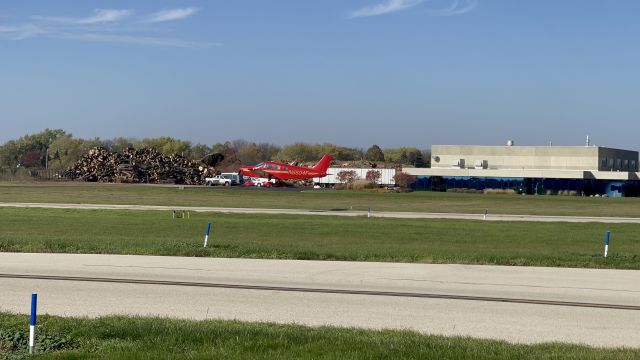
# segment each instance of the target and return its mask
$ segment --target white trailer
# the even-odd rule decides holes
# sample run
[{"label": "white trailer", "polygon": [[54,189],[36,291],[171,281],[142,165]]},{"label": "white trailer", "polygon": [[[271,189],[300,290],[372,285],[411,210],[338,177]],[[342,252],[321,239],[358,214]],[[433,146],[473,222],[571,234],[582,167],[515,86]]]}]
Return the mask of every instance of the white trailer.
[{"label": "white trailer", "polygon": [[313,178],[314,185],[327,186],[331,186],[342,183],[338,179],[337,175],[342,171],[355,171],[356,175],[356,179],[366,179],[366,175],[369,170],[378,171],[381,175],[377,182],[377,184],[385,186],[391,185],[395,185],[394,177],[396,173],[396,169],[368,168],[328,168],[326,177],[318,178]]}]

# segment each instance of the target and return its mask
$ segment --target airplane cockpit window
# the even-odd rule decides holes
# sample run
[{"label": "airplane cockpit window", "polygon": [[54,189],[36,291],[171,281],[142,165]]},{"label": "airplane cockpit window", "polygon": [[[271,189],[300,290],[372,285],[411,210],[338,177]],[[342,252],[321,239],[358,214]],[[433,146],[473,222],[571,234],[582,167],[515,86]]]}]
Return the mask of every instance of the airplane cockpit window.
[{"label": "airplane cockpit window", "polygon": [[264,168],[266,164],[264,163],[261,163],[257,164],[254,168],[258,169],[263,168]]}]

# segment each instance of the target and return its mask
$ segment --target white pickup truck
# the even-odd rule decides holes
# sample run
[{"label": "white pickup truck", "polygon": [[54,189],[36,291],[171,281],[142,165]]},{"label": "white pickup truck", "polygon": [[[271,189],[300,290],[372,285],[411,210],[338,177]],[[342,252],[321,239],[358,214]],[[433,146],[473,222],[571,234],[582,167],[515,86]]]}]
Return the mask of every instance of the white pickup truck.
[{"label": "white pickup truck", "polygon": [[207,186],[222,185],[227,186],[236,185],[237,181],[236,180],[229,177],[225,177],[224,175],[216,175],[212,177],[205,178],[205,183]]}]

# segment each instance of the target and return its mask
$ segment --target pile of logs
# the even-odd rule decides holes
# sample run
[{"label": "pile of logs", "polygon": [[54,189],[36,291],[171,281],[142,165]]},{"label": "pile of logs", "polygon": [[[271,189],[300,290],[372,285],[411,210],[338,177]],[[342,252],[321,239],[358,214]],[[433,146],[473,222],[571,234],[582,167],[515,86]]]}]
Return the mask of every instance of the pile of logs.
[{"label": "pile of logs", "polygon": [[125,150],[122,154],[110,151],[102,147],[97,147],[92,149],[77,162],[67,173],[70,177],[90,182],[125,183],[165,183],[195,185],[204,184],[204,178],[217,173],[216,167],[224,162],[224,156],[220,154],[211,154],[199,161],[190,160],[183,156],[177,154],[165,155],[153,149],[146,148],[136,149],[132,148]]}]

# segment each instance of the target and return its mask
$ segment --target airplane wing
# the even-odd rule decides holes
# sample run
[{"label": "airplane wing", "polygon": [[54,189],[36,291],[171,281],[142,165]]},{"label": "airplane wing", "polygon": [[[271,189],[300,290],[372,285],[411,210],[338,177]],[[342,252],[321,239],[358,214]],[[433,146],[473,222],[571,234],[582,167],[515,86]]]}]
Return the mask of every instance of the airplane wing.
[{"label": "airplane wing", "polygon": [[254,168],[250,171],[258,176],[254,177],[258,177],[270,179],[276,179],[282,181],[287,180],[290,178],[286,177],[286,172],[275,171],[259,169],[258,168]]},{"label": "airplane wing", "polygon": [[290,178],[286,177],[286,173],[276,172],[268,172],[265,177],[270,177],[268,178],[276,179],[282,181],[287,180]]}]

